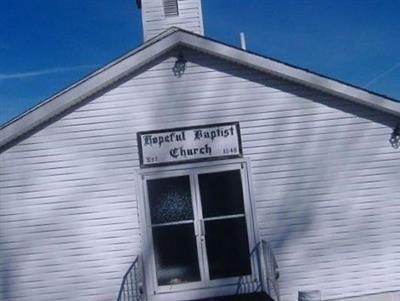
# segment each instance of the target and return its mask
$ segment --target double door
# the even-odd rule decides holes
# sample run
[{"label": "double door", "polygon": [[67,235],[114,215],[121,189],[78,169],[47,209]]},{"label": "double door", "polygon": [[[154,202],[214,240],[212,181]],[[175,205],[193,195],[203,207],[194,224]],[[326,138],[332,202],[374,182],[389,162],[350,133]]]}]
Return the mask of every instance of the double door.
[{"label": "double door", "polygon": [[148,244],[149,263],[153,282],[153,291],[158,293],[199,288],[208,288],[237,284],[239,279],[245,278],[254,279],[255,267],[251,254],[255,244],[246,168],[243,163],[204,168],[195,168],[150,174],[143,176]]}]

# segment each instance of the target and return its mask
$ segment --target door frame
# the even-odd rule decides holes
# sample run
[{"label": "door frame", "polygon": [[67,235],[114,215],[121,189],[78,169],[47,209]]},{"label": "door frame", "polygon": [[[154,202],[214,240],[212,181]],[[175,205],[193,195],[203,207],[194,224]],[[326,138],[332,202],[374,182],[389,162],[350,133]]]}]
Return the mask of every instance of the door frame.
[{"label": "door frame", "polygon": [[[260,240],[259,230],[256,221],[254,192],[251,178],[252,174],[250,160],[246,158],[237,159],[192,163],[141,169],[136,171],[136,184],[140,226],[142,235],[142,255],[144,266],[144,283],[147,300],[154,301],[163,300],[167,301],[171,300],[175,301],[189,299],[193,296],[198,299],[203,298],[233,294],[235,293],[237,285],[232,284],[232,280],[240,277],[236,277],[205,281],[203,269],[205,270],[203,263],[207,261],[201,251],[203,247],[199,248],[200,236],[196,234],[196,241],[198,248],[198,259],[200,271],[201,281],[190,283],[178,284],[169,286],[158,286],[157,279],[151,225],[150,213],[147,201],[147,195],[146,180],[153,178],[162,178],[187,175],[190,179],[193,209],[197,211],[196,204],[199,197],[198,183],[193,183],[195,173],[199,174],[204,173],[236,169],[237,165],[241,165],[242,185],[246,218],[246,225],[248,228],[249,251],[252,252],[251,248],[255,248]],[[255,277],[254,281],[262,282],[258,278],[260,274],[259,267],[254,259],[250,260],[252,272],[251,277]],[[194,221],[195,234],[199,232],[198,226]],[[223,285],[224,289],[220,289]]]}]

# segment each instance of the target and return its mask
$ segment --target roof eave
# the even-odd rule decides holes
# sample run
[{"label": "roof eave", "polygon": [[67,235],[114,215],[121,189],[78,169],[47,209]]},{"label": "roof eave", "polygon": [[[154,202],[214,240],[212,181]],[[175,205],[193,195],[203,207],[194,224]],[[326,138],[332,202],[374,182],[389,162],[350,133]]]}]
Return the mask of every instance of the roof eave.
[{"label": "roof eave", "polygon": [[400,117],[400,102],[394,101],[390,99],[344,83],[328,78],[300,68],[292,66],[237,48],[173,27],[169,29],[132,51],[57,94],[25,113],[9,122],[0,129],[0,151],[13,141],[42,124],[123,78],[179,44],[237,63],[310,87],[382,111],[395,115]]},{"label": "roof eave", "polygon": [[109,86],[143,66],[157,57],[173,48],[180,40],[180,31],[176,28],[171,28],[132,51],[95,72],[78,82],[53,96],[38,105],[7,123],[0,129],[0,149],[14,140],[54,117],[58,115],[98,92]]},{"label": "roof eave", "polygon": [[303,85],[346,99],[353,101],[360,104],[398,116],[400,116],[400,102],[376,94],[317,74],[310,71],[292,66],[255,54],[240,49],[191,34],[186,33],[182,35],[182,44],[219,57],[229,60],[234,60],[235,62],[288,80]]}]

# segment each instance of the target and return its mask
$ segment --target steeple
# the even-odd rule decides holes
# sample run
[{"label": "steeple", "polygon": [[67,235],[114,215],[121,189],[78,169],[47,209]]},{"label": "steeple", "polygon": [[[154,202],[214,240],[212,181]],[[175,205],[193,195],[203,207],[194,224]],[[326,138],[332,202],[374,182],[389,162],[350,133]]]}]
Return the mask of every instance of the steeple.
[{"label": "steeple", "polygon": [[142,18],[144,38],[145,42],[165,30],[173,26],[181,28],[202,35],[204,34],[202,10],[201,5],[201,0],[137,0],[138,8],[140,8],[142,12]]}]

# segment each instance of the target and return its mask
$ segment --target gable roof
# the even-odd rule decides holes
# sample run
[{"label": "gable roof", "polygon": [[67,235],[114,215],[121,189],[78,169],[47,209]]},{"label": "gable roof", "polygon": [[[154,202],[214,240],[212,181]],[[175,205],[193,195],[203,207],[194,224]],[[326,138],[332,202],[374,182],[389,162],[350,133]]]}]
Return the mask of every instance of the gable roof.
[{"label": "gable roof", "polygon": [[48,99],[30,110],[7,123],[0,128],[0,150],[19,137],[29,132],[38,126],[60,114],[103,89],[109,86],[153,60],[161,55],[178,46],[186,46],[211,55],[256,69],[263,72],[337,96],[381,111],[400,116],[400,103],[396,100],[313,72],[244,50],[174,27],[172,27],[130,52]]}]

